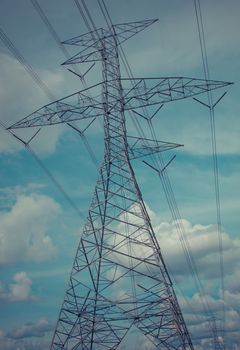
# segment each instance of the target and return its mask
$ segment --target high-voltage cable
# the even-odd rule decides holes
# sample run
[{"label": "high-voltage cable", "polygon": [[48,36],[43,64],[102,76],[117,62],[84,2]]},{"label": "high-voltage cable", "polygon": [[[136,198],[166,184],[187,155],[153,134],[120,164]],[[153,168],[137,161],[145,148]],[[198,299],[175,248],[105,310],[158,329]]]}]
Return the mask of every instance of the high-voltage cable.
[{"label": "high-voltage cable", "polygon": [[[216,205],[217,227],[218,234],[219,254],[220,275],[221,285],[222,309],[223,318],[222,321],[222,329],[223,347],[225,350],[224,337],[225,330],[226,324],[226,318],[225,295],[224,266],[223,249],[222,227],[221,210],[220,194],[219,183],[219,171],[218,167],[217,144],[216,138],[215,115],[215,110],[214,108],[218,101],[214,104],[212,95],[210,90],[207,95],[208,101],[209,116],[210,120],[211,140],[212,149],[213,167],[214,179],[215,199]],[[194,0],[194,4],[200,47],[204,73],[205,79],[210,79],[210,75],[206,42],[205,37],[201,7],[200,0]],[[217,340],[215,344],[217,344]]]},{"label": "high-voltage cable", "polygon": [[[160,176],[170,210],[173,218],[176,222],[180,239],[185,256],[193,279],[196,286],[199,291],[200,299],[202,303],[204,312],[205,312],[208,320],[212,318],[212,313],[205,297],[205,294],[194,259],[191,252],[191,248],[187,240],[184,228],[181,224],[181,220],[176,201],[172,189],[168,175],[166,173],[162,174],[163,164],[162,160],[160,165],[159,172],[161,168],[161,176]],[[101,11],[110,31],[113,25],[110,14],[108,10],[104,0],[102,0],[102,5],[100,0],[97,0]],[[120,50],[120,56],[122,59],[125,68],[129,77],[133,78],[133,75],[125,54],[121,44],[119,44]],[[139,129],[140,134],[143,139],[145,138],[144,132],[141,127],[138,120],[132,116],[133,121],[135,126]],[[152,137],[156,140],[156,135],[153,135],[153,129],[151,120],[148,118],[146,118],[152,134]],[[156,163],[157,161],[156,157],[161,157],[161,154],[152,154],[153,162]],[[211,322],[209,320],[210,329],[213,329]],[[145,117],[146,116],[146,112],[144,108]],[[159,108],[163,107],[161,105]]]}]

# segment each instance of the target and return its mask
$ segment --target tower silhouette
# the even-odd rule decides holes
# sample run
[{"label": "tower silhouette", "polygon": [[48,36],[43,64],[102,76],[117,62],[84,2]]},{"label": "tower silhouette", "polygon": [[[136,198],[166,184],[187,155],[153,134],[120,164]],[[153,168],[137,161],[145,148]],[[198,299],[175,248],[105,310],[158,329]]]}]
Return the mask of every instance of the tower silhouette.
[{"label": "tower silhouette", "polygon": [[[156,21],[154,20],[136,22],[114,25],[109,30],[101,29],[67,40],[65,44],[84,46],[83,50],[64,63],[69,64],[102,61],[102,82],[88,89],[83,90],[43,107],[10,127],[12,129],[66,123],[70,125],[77,120],[91,120],[102,117],[104,125],[104,158],[100,168],[92,200],[74,260],[73,266],[51,345],[52,350],[67,349],[98,350],[123,349],[127,343],[129,349],[136,349],[137,338],[141,336],[152,344],[151,349],[194,349],[185,323],[165,264],[131,164],[130,160],[177,147],[177,144],[128,136],[126,126],[126,112],[144,107],[159,106],[164,103],[186,98],[228,85],[228,83],[216,81],[181,77],[121,79],[118,46]],[[100,96],[89,97],[88,93],[97,87],[102,89]],[[133,332],[132,340],[129,334]]]}]

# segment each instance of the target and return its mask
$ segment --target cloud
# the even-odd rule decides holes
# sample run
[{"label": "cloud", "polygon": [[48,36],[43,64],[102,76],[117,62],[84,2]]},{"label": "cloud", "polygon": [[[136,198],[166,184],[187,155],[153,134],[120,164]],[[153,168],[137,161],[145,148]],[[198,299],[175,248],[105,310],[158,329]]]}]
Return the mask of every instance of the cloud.
[{"label": "cloud", "polygon": [[30,323],[24,324],[12,330],[7,333],[0,329],[0,350],[38,350],[45,349],[49,348],[50,344],[50,336],[49,332],[53,331],[53,327],[46,318],[41,318],[34,323]]},{"label": "cloud", "polygon": [[[208,315],[202,311],[202,297],[198,294],[196,294],[191,297],[186,297],[183,299],[180,295],[178,298],[183,314],[193,341],[196,346],[195,349],[212,349],[214,339],[213,338],[213,333],[211,329],[216,326],[217,331],[216,336],[221,344],[222,340],[221,332],[218,330],[222,329],[222,303],[206,294],[206,298],[209,309],[216,320],[211,319],[211,314]],[[227,350],[232,350],[239,349],[240,344],[239,341],[239,325],[240,319],[239,308],[236,304],[234,308],[226,302],[225,317],[226,315],[225,332],[225,342]]]},{"label": "cloud", "polygon": [[[147,210],[151,218],[152,224],[163,255],[172,273],[180,279],[185,278],[190,275],[191,269],[188,267],[185,250],[188,248],[201,277],[209,279],[211,283],[217,283],[220,277],[219,264],[219,235],[217,226],[212,224],[207,225],[197,224],[193,224],[189,221],[185,219],[169,222],[161,222],[161,216],[156,214],[146,205]],[[121,214],[119,218],[123,223],[118,224],[116,231],[120,233],[117,237],[113,237],[112,239],[117,249],[116,258],[121,260],[122,263],[129,264],[128,253],[129,247],[127,241],[130,234],[131,236],[131,256],[136,257],[140,256],[147,257],[152,254],[146,234],[145,230],[136,230],[136,225],[143,226],[143,221],[138,205],[132,205],[128,210],[130,212]],[[238,257],[240,253],[240,240],[237,238],[233,238],[226,232],[222,230],[221,235],[225,275],[229,275],[236,271],[240,265]],[[120,271],[112,271],[107,274],[110,276],[114,275],[115,277],[119,275]],[[142,240],[143,244],[141,245],[134,242],[135,236],[138,241]],[[125,222],[132,225],[126,226]]]},{"label": "cloud", "polygon": [[35,323],[31,323],[25,324],[13,330],[8,333],[8,336],[13,339],[20,339],[34,337],[41,337],[53,329],[53,327],[46,318],[41,318]]},{"label": "cloud", "polygon": [[26,186],[22,186],[18,185],[14,187],[4,187],[0,188],[0,210],[3,209],[11,210],[11,207],[15,204],[17,196],[25,195],[27,196],[32,194],[30,193],[37,193],[37,192],[45,187],[46,186],[40,183],[33,183],[29,182],[31,183],[26,184]]},{"label": "cloud", "polygon": [[[155,226],[155,231],[162,251],[174,274],[184,275],[189,274],[190,269],[187,269],[186,261],[183,252],[184,238],[189,246],[196,265],[202,277],[212,279],[210,281],[219,279],[219,246],[218,231],[216,225],[205,225],[197,224],[193,225],[188,221],[183,219],[179,222],[161,223]],[[238,257],[240,253],[240,240],[231,238],[226,232],[222,232],[223,257],[225,265],[225,273],[232,273],[233,265],[237,269],[239,264]]]},{"label": "cloud", "polygon": [[230,275],[226,277],[228,288],[229,292],[234,293],[240,293],[240,282],[239,284],[240,278],[240,269],[234,271],[232,271],[234,272]]},{"label": "cloud", "polygon": [[[225,297],[223,303],[221,289],[219,261],[219,244],[218,233],[216,225],[193,224],[185,219],[169,222],[161,222],[160,216],[155,213],[146,206],[152,220],[153,227],[166,263],[174,284],[174,288],[178,295],[178,299],[185,319],[197,349],[211,349],[213,333],[210,328],[208,319],[212,316],[216,317],[216,323],[217,329],[222,329],[223,305],[225,305],[226,321],[226,342],[228,350],[234,350],[240,345],[236,335],[239,330],[240,289],[238,280],[240,264],[239,260],[240,250],[240,239],[231,237],[227,232],[222,232],[223,255],[225,280]],[[136,231],[136,227],[126,227],[125,223],[120,223],[116,229],[122,235],[113,240],[117,250],[115,259],[125,266],[131,265],[128,255],[146,257],[151,255],[150,248],[146,245],[134,244],[134,242],[127,244],[126,240],[128,235],[136,236],[146,244],[147,240],[143,232]],[[118,281],[118,277],[123,274],[121,268],[116,267],[108,271],[107,277],[111,280],[117,280],[116,287],[112,290],[113,296],[119,300],[126,294],[127,282],[123,279]],[[190,253],[194,261],[203,290],[195,285],[191,271],[188,267],[182,245],[190,247]],[[139,215],[139,208],[135,205],[128,209],[130,213],[122,214],[119,218],[127,223],[141,226],[142,220]],[[155,271],[149,268],[148,273]],[[184,297],[179,291],[183,291]],[[210,310],[206,312],[206,308]]]},{"label": "cloud", "polygon": [[[178,227],[179,222],[171,222],[155,223],[155,231],[166,263],[173,278],[173,283],[178,294],[178,298],[182,311],[190,332],[196,344],[196,349],[211,349],[213,345],[212,341],[213,334],[210,330],[208,320],[211,314],[216,318],[216,325],[218,330],[222,328],[223,305],[220,278],[219,257],[219,244],[217,227],[214,225],[193,224],[186,220],[181,219],[180,223],[185,240],[191,249],[191,257],[193,257],[203,289],[203,291],[196,289],[186,262],[182,247],[182,237],[180,236]],[[226,317],[226,334],[225,339],[228,350],[236,350],[240,345],[235,333],[239,333],[240,307],[240,292],[239,283],[236,283],[236,279],[239,274],[240,262],[239,264],[240,246],[240,240],[237,238],[232,238],[228,233],[223,231],[222,233],[223,253],[225,284],[225,296],[224,301]],[[206,315],[205,304],[210,311],[210,315]],[[179,288],[186,295],[179,294]]]},{"label": "cloud", "polygon": [[56,249],[48,233],[48,226],[56,217],[60,212],[60,207],[53,199],[46,195],[33,194],[29,195],[18,195],[14,204],[10,210],[0,212],[0,243],[0,265],[4,265],[24,261],[31,261],[40,262],[54,257],[56,253]]},{"label": "cloud", "polygon": [[18,272],[20,273],[16,273],[13,277],[14,283],[10,284],[6,291],[5,287],[0,288],[0,299],[3,299],[12,302],[19,302],[33,300],[35,299],[32,294],[32,290],[31,288],[32,282],[30,278],[28,277],[26,272]]}]

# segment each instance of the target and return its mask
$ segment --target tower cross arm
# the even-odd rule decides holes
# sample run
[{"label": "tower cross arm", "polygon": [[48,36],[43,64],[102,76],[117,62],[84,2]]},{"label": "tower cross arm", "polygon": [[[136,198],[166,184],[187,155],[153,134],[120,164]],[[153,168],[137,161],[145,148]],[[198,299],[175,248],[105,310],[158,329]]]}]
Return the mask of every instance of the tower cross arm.
[{"label": "tower cross arm", "polygon": [[[20,120],[11,125],[8,129],[29,128],[27,127],[47,126],[57,124],[65,123],[69,123],[74,121],[92,118],[103,115],[103,107],[101,102],[96,98],[89,97],[84,93],[89,89],[85,89],[85,90],[77,92],[54,102],[48,104],[44,106]],[[96,84],[92,88],[100,85],[102,84]]]},{"label": "tower cross arm", "polygon": [[116,24],[112,25],[110,29],[106,29],[100,28],[90,32],[74,37],[63,42],[63,44],[79,46],[85,48],[79,52],[69,59],[62,64],[65,65],[80,63],[93,62],[100,61],[102,58],[102,52],[104,48],[104,42],[116,38],[116,44],[117,46],[121,44],[157,21],[157,19],[152,19],[148,20],[144,20],[135,22]]},{"label": "tower cross arm", "polygon": [[91,46],[93,47],[100,48],[102,44],[101,43],[101,39],[107,39],[114,36],[118,36],[118,44],[122,43],[136,34],[140,32],[157,21],[159,19],[150,19],[146,20],[124,23],[118,24],[114,24],[110,30],[106,30],[102,28],[97,29],[87,33],[69,39],[62,42],[63,44],[79,46],[87,47]]},{"label": "tower cross arm", "polygon": [[134,159],[145,157],[153,154],[158,153],[176,148],[183,146],[183,145],[170,142],[161,141],[148,139],[146,138],[141,138],[132,136],[128,136],[128,141],[130,141],[131,142],[129,146],[129,158],[133,160]]},{"label": "tower cross arm", "polygon": [[165,103],[190,97],[213,90],[225,87],[233,83],[228,82],[191,78],[185,77],[165,77],[161,78],[125,78],[121,79],[124,91],[124,106],[125,110],[129,110],[161,103]]},{"label": "tower cross arm", "polygon": [[114,34],[118,37],[117,43],[118,45],[124,42],[133,36],[147,28],[149,26],[153,24],[159,20],[157,19],[148,19],[150,20],[145,20],[132,22],[113,25]]}]

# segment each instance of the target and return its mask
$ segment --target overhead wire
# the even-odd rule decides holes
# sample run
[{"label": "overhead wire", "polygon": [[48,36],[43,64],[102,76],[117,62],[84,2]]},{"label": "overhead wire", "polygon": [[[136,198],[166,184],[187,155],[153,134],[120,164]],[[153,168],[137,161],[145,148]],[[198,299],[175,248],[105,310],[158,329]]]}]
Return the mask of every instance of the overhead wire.
[{"label": "overhead wire", "polygon": [[[82,3],[87,15],[90,20],[91,24],[95,31],[97,31],[97,29],[94,22],[92,17],[84,0],[81,0]],[[77,1],[78,3],[78,0],[75,0],[75,2]]]},{"label": "overhead wire", "polygon": [[[131,74],[129,63],[128,65],[128,61],[126,64],[126,57],[121,47],[122,54],[124,58],[123,61],[125,61],[125,69],[129,72],[127,73],[132,75],[130,76],[134,76]],[[83,11],[80,10],[79,3],[77,0],[74,0],[78,7],[80,11],[82,16],[84,16],[84,15]],[[82,2],[84,6],[85,10],[87,10],[88,17],[90,15],[89,11],[87,9],[86,5],[84,1],[82,1]],[[85,18],[85,23],[88,27],[89,30],[91,30],[91,28],[88,23],[86,17]],[[95,25],[91,17],[90,16],[91,20],[90,19],[92,26],[93,24],[95,31],[96,29]],[[106,17],[105,15],[105,19],[106,21]],[[100,4],[99,0],[98,1]],[[104,4],[105,6],[105,3]]]},{"label": "overhead wire", "polygon": [[84,215],[64,189],[62,185],[58,182],[54,176],[30,146],[29,144],[25,142],[20,138],[10,129],[7,126],[4,122],[0,120],[0,124],[1,128],[10,134],[19,142],[24,145],[27,150],[32,156],[45,173],[50,179],[54,184],[58,190],[63,196],[65,199],[70,205],[77,213],[82,219],[85,219],[85,215]]},{"label": "overhead wire", "polygon": [[[121,46],[120,45],[121,54],[123,58],[122,60],[125,62],[125,68],[129,75],[133,77],[129,63],[128,63],[124,52]],[[91,27],[84,13],[80,7],[78,0],[74,0],[79,9],[80,12],[83,18],[85,18],[84,21],[89,30],[90,31],[91,31]],[[93,26],[96,31],[96,27],[90,13],[84,0],[82,0],[83,5],[88,17],[90,18],[91,25]],[[108,12],[109,11],[107,11],[104,17],[105,17],[105,21],[108,15],[109,21],[108,24],[111,23],[111,18]],[[49,27],[52,32],[52,35],[55,36],[57,42],[59,43],[60,41],[58,37],[58,36],[55,35],[51,28],[51,26]],[[140,125],[139,127],[140,124],[136,122],[137,128],[139,132],[142,132]],[[103,0],[103,5],[105,9],[106,11],[107,9],[105,4]],[[34,0],[30,0],[33,2],[31,3],[36,3],[36,1]],[[99,3],[101,2],[98,0],[98,4]]]},{"label": "overhead wire", "polygon": [[[216,130],[215,121],[215,113],[212,94],[209,90],[207,95],[208,99],[209,111],[210,122],[211,140],[212,151],[213,167],[214,178],[215,198],[216,208],[217,226],[218,238],[219,258],[220,274],[221,286],[222,308],[223,319],[222,322],[222,331],[223,343],[226,324],[225,290],[224,268],[223,249],[222,223],[221,214],[221,204],[220,200],[219,177],[219,172],[217,150]],[[197,25],[201,54],[204,73],[206,80],[210,80],[210,76],[208,58],[207,48],[206,44],[205,33],[203,22],[201,6],[200,0],[194,0],[194,7]]]},{"label": "overhead wire", "polygon": [[[50,21],[47,16],[45,12],[37,0],[30,0],[35,9],[45,25],[51,35],[61,51],[62,51],[67,60],[68,60],[72,57],[71,56],[68,51],[62,43],[60,38]],[[98,162],[93,150],[87,139],[86,134],[85,136],[84,132],[79,132],[79,130],[75,127],[73,126],[76,125],[72,122],[73,123],[68,123],[68,125],[77,131],[81,138],[87,151],[89,154],[92,161],[96,168],[98,168]],[[87,88],[88,86],[84,77],[79,69],[76,65],[72,65],[74,69],[75,73],[77,71],[81,81],[84,87]],[[87,93],[90,98],[91,98],[91,93],[90,95],[89,89]],[[82,11],[80,7],[79,9],[82,14]]]},{"label": "overhead wire", "polygon": [[[71,57],[71,56],[66,48],[62,43],[60,38],[58,34],[51,23],[43,9],[37,0],[30,0],[30,1],[38,14],[42,20],[49,32],[60,49],[68,61]],[[78,72],[78,75],[85,88],[86,86],[86,82],[81,72],[77,66],[74,66],[74,70]]]},{"label": "overhead wire", "polygon": [[[214,330],[214,325],[210,321],[212,318],[212,313],[206,298],[206,294],[202,285],[196,265],[191,252],[191,248],[187,239],[184,227],[183,227],[180,214],[178,208],[175,197],[173,193],[170,181],[165,171],[163,175],[164,176],[160,176],[168,203],[174,219],[177,224],[178,231],[180,236],[180,241],[182,245],[185,255],[189,265],[190,270],[196,285],[199,292],[200,299],[202,300],[203,310],[206,315],[211,329]],[[120,58],[121,58],[127,73],[129,77],[133,77],[131,69],[121,45],[119,43],[120,51]],[[102,15],[104,15],[105,20],[110,30],[113,25],[110,15],[108,11],[104,0],[102,0],[103,6],[101,6],[100,0],[97,1],[103,14],[103,7],[107,13]],[[145,135],[136,117],[132,115],[132,119],[135,119],[134,124],[144,139]],[[161,157],[160,167],[158,164],[159,170],[163,167],[163,161]],[[156,163],[156,157],[154,154],[152,157],[154,162]],[[146,115],[146,111],[144,111],[145,117]],[[157,140],[155,135],[154,139]],[[105,18],[108,17],[108,20]]]},{"label": "overhead wire", "polygon": [[[95,32],[99,41],[101,41],[101,38],[98,33],[97,30],[96,26],[90,13],[84,0],[80,0],[83,6],[83,10],[78,0],[74,0],[78,8],[80,13],[83,17],[84,21],[92,35],[94,40],[95,40],[95,38],[89,23],[87,19],[88,17]],[[124,217],[125,219],[126,225],[125,223],[126,228],[127,236],[129,235],[129,228],[127,223],[128,221],[128,216],[126,207],[126,203],[122,198],[123,203],[123,207],[125,207]],[[135,296],[136,294],[134,279],[134,274],[132,268],[130,270],[130,272],[131,282],[134,293]],[[127,248],[130,256],[132,255],[131,252],[131,244],[127,241],[128,243]],[[126,196],[122,188],[121,187],[122,197]],[[132,262],[130,258],[129,257],[129,261],[130,267],[132,263]],[[84,11],[85,10],[87,15],[88,16],[83,15]],[[106,17],[105,18],[107,21]]]},{"label": "overhead wire", "polygon": [[[212,319],[212,313],[209,304],[206,299],[205,292],[203,286],[199,277],[199,273],[194,260],[193,256],[191,252],[191,248],[187,238],[184,226],[183,226],[181,217],[171,185],[169,177],[166,171],[162,174],[161,170],[164,166],[164,162],[161,154],[158,155],[160,164],[158,164],[157,156],[155,155],[151,156],[152,161],[155,166],[159,171],[159,177],[161,181],[166,197],[169,208],[178,233],[180,238],[180,242],[189,268],[196,287],[199,292],[199,296],[203,307],[203,311],[206,316],[208,320]],[[156,136],[153,132],[153,127],[150,127],[153,139],[156,140]],[[210,325],[211,329],[213,329],[212,323]],[[175,277],[172,273],[170,277]],[[175,278],[175,284],[177,281]]]},{"label": "overhead wire", "polygon": [[[55,178],[35,153],[30,147],[29,144],[22,142],[26,145],[25,146],[45,172],[52,181],[56,186],[58,189],[64,196],[75,210],[82,216],[78,209],[75,205],[74,203],[64,190],[62,186],[61,187]],[[19,62],[24,65],[25,70],[30,74],[35,81],[44,91],[48,96],[52,100],[54,96],[53,96],[48,88],[41,80],[38,76],[33,70],[26,62],[24,59],[17,51],[14,47],[12,42],[10,46],[15,55],[13,56],[18,57]],[[17,138],[20,142],[21,141],[18,137],[3,124],[1,122],[1,126],[13,136]],[[5,36],[4,35],[5,43],[7,37]],[[56,35],[54,35],[56,39],[57,39]],[[35,6],[36,4],[36,0],[35,2]],[[49,22],[44,22],[47,23]]]},{"label": "overhead wire", "polygon": [[[4,29],[0,28],[0,38],[4,44],[10,51],[14,58],[22,65],[25,70],[42,90],[47,96],[50,100],[54,100],[55,98],[51,92],[46,84],[40,79],[39,75],[35,72],[30,64],[26,60],[20,52],[15,46],[3,30]],[[56,186],[63,196],[82,219],[85,219],[85,215],[81,212],[74,202],[66,192],[63,187],[56,179],[49,170],[40,159],[33,150],[28,143],[25,142],[20,138],[11,130],[7,127],[3,121],[0,121],[0,124],[3,129],[9,133],[16,139],[23,144],[27,150],[34,158],[40,166],[45,173]]]},{"label": "overhead wire", "polygon": [[39,87],[43,90],[46,95],[50,100],[54,100],[54,96],[51,92],[47,85],[41,80],[38,74],[34,71],[32,67],[25,59],[20,52],[12,42],[3,30],[4,29],[0,28],[0,38],[4,44],[9,50],[13,56],[13,57],[17,59],[18,61]]},{"label": "overhead wire", "polygon": [[[0,38],[4,44],[23,67],[39,87],[52,102],[56,99],[48,87],[41,79],[31,66],[12,42],[3,30],[4,29],[0,28]],[[47,175],[70,205],[84,221],[85,216],[64,189],[52,174],[50,171],[33,150],[29,144],[22,142],[25,146],[28,151],[36,161],[45,173]],[[38,0],[31,0],[32,4],[47,27],[52,36],[67,59],[71,58],[68,52],[62,44],[60,38],[37,1]],[[98,168],[98,163],[95,155],[85,135],[82,133],[80,135],[87,150],[90,155],[90,157],[97,168]],[[12,132],[1,122],[1,127],[4,129],[21,142],[22,140],[19,138]],[[84,86],[87,86],[83,76],[81,76],[81,72],[78,70],[80,74],[81,80]]]},{"label": "overhead wire", "polygon": [[[205,291],[200,278],[198,269],[196,265],[195,261],[189,241],[187,237],[185,229],[181,219],[182,217],[179,210],[169,177],[167,171],[162,172],[161,170],[164,165],[163,158],[161,154],[156,155],[152,160],[155,166],[160,170],[159,175],[166,197],[171,213],[173,219],[179,236],[182,247],[188,266],[196,287],[199,292],[199,297],[200,297],[204,312],[208,319],[212,318],[212,313],[209,304],[207,300]],[[149,121],[152,136],[156,141],[156,134],[151,121]]]},{"label": "overhead wire", "polygon": [[[104,16],[105,20],[107,16],[108,20],[106,20],[106,22],[109,28],[110,25],[113,26],[113,23],[111,19],[110,14],[108,10],[104,0],[102,0],[102,2],[103,6],[101,4],[100,0],[97,0],[98,3],[102,12],[103,12],[103,7],[107,14],[105,15]],[[125,64],[125,68],[127,72],[127,73],[130,77],[134,78],[133,74],[130,67],[123,49],[122,48],[121,44],[119,44],[122,56],[122,60]],[[136,125],[138,129],[138,131],[143,139],[145,136],[145,134],[140,124],[140,123],[137,122]],[[164,186],[166,190],[166,192],[169,192],[169,189],[170,181],[168,177],[168,185],[166,184],[166,180]],[[175,202],[175,204],[172,203],[172,208],[177,207],[176,200],[174,200]],[[152,134],[153,139],[157,141],[156,134]],[[178,211],[178,215],[174,215],[176,219],[181,217]],[[159,167],[159,171],[163,165],[163,160],[161,160],[161,167]],[[173,192],[171,191],[172,192],[171,197],[173,202]],[[170,198],[170,193],[168,193],[167,197]],[[154,154],[153,158],[156,157]],[[138,121],[138,119],[135,120]],[[150,121],[149,121],[150,123],[152,122]],[[154,130],[153,127],[152,130]]]},{"label": "overhead wire", "polygon": [[[74,0],[78,8],[80,13],[83,18],[86,25],[89,31],[91,31],[91,26],[93,27],[96,32],[96,27],[91,15],[84,0],[82,0],[82,3],[85,11],[87,15],[86,17],[81,7],[78,0]],[[103,7],[100,2],[99,0],[98,1],[99,5],[104,16],[105,20],[108,25],[112,24],[111,18],[108,11],[105,3],[104,0],[102,1],[103,3]],[[121,46],[120,45],[121,54],[123,63],[128,75],[132,76],[133,77],[130,66],[128,62],[124,52]],[[141,127],[140,129],[138,123],[135,123],[135,124],[140,131],[141,133]],[[205,67],[205,71],[207,72],[209,67]],[[87,17],[89,18],[91,24],[88,23]],[[104,7],[106,14],[104,12],[103,8]],[[165,188],[167,191],[167,188],[165,184]],[[178,216],[180,219],[180,214]],[[174,207],[173,205],[172,210]]]},{"label": "overhead wire", "polygon": [[[76,4],[77,3],[78,4],[78,8],[80,9],[80,5],[78,1],[79,0],[74,0]],[[81,2],[84,4],[85,9],[86,9],[86,5],[84,1]],[[86,24],[87,21],[86,16],[84,19]],[[87,10],[88,16],[90,16],[90,12],[88,11]],[[92,25],[94,23],[91,17],[91,21]],[[126,67],[126,63],[124,61],[124,59],[122,59],[125,64],[125,67]],[[91,28],[89,27],[89,23],[88,25],[88,29],[90,30]],[[94,28],[96,32],[96,27],[94,24]],[[84,11],[79,12],[82,14],[83,12]],[[129,69],[130,68],[125,68],[127,69],[125,70]],[[126,55],[125,58],[126,60]],[[130,74],[132,73],[127,73]],[[129,67],[129,65],[127,66]],[[106,20],[106,17],[105,18]],[[98,36],[98,33],[97,34]]]},{"label": "overhead wire", "polygon": [[[120,57],[122,60],[123,65],[124,63],[124,67],[128,75],[128,76],[133,78],[133,75],[130,66],[128,62],[125,54],[123,49],[121,45],[119,43],[120,51]],[[98,0],[97,1],[98,3],[106,22],[110,31],[112,31],[113,25],[112,21],[106,6],[104,0],[103,2],[104,8],[107,13],[107,15],[105,15],[103,8],[100,1]],[[140,124],[138,123],[134,123],[136,128],[137,128],[139,133],[144,135],[144,133]],[[193,309],[191,307],[193,314],[197,319],[197,316]],[[187,304],[188,303],[189,304],[183,293],[183,298],[184,298]],[[126,222],[128,222],[127,213],[126,215]],[[132,118],[134,118],[134,114],[131,114]],[[146,110],[144,110],[146,116]],[[179,286],[179,289],[182,291]],[[134,288],[132,289],[135,290]],[[134,282],[133,285],[134,286]]]},{"label": "overhead wire", "polygon": [[[132,78],[133,76],[131,69],[121,45],[119,45],[121,51],[120,56],[124,65],[128,75],[131,75]],[[108,26],[110,31],[112,30],[113,26],[109,13],[108,12],[107,16],[103,13],[104,17],[106,22]],[[140,124],[136,123],[136,128],[140,130],[138,131],[141,133],[143,133],[143,131]],[[103,9],[99,0],[98,1],[98,3],[101,9],[102,12],[103,10]],[[127,214],[126,215],[126,222],[128,221]],[[131,276],[132,280],[134,279],[134,276]],[[134,293],[136,293],[135,289],[133,287]],[[91,17],[91,22],[93,22],[93,20]],[[107,17],[108,15],[109,19],[108,21]],[[96,29],[96,26],[93,27]],[[131,284],[134,286],[134,283]],[[75,2],[78,0],[74,0]],[[107,9],[105,5],[106,11]],[[82,0],[83,3],[84,0]],[[132,115],[133,117],[135,116],[133,115]],[[88,13],[89,15],[89,10]],[[128,249],[130,249],[129,247]]]},{"label": "overhead wire", "polygon": [[86,26],[90,33],[91,31],[92,33],[92,29],[89,23],[88,22],[87,17],[85,15],[84,11],[83,11],[81,6],[78,0],[74,0],[75,3],[83,19]]}]

